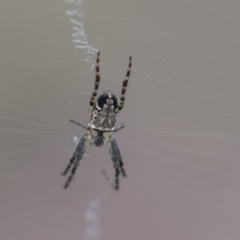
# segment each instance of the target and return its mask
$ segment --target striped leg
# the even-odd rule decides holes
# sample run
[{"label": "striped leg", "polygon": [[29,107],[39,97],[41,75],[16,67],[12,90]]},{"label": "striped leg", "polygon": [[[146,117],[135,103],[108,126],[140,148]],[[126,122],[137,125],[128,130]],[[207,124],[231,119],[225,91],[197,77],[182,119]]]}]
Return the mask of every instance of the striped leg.
[{"label": "striped leg", "polygon": [[99,51],[97,55],[96,64],[96,70],[95,83],[94,90],[92,94],[92,96],[90,100],[90,107],[92,108],[95,102],[96,96],[97,96],[97,92],[99,87],[100,77],[99,69],[99,65],[100,51]]},{"label": "striped leg", "polygon": [[129,59],[129,63],[128,68],[125,79],[123,82],[121,95],[120,102],[118,106],[118,111],[119,111],[123,108],[125,99],[125,93],[127,88],[128,82],[130,76],[132,63],[132,58],[130,55]]}]

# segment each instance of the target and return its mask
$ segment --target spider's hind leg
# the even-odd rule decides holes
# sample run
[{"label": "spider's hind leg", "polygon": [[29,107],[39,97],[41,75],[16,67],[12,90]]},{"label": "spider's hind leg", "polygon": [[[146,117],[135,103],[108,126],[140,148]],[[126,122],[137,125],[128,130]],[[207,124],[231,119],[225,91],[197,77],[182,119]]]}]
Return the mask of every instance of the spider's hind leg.
[{"label": "spider's hind leg", "polygon": [[123,108],[125,100],[125,95],[128,83],[128,81],[130,77],[131,70],[132,64],[132,58],[130,55],[129,59],[129,63],[128,68],[125,79],[123,82],[122,86],[122,90],[121,95],[120,102],[118,106],[118,111],[121,111],[122,107]]},{"label": "spider's hind leg", "polygon": [[94,90],[91,97],[90,102],[90,109],[92,108],[95,102],[96,96],[97,96],[97,92],[99,87],[100,79],[99,61],[100,55],[100,50],[97,55],[96,62],[96,73],[95,77]]}]

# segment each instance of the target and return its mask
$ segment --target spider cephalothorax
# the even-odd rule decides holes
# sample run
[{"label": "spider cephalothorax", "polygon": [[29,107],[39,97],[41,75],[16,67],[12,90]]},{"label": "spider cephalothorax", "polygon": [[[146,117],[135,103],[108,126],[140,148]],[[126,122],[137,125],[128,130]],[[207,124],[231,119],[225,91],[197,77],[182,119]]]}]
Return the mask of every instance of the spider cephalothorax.
[{"label": "spider cephalothorax", "polygon": [[128,68],[126,76],[123,82],[121,96],[119,105],[115,95],[109,90],[104,91],[96,100],[97,92],[99,85],[100,81],[99,66],[99,62],[100,52],[98,52],[96,63],[96,74],[94,90],[91,97],[90,102],[91,116],[90,123],[86,125],[82,123],[71,120],[70,121],[85,128],[85,133],[81,137],[72,157],[69,162],[62,174],[66,175],[71,168],[71,173],[66,182],[64,188],[68,187],[75,174],[77,168],[86,150],[88,143],[92,143],[99,147],[106,143],[108,146],[111,157],[115,170],[115,189],[117,190],[119,187],[119,176],[120,172],[123,176],[126,176],[126,173],[123,167],[122,156],[116,140],[112,133],[124,128],[124,125],[122,124],[116,128],[115,126],[116,120],[117,115],[123,107],[125,99],[125,94],[131,70],[131,57],[130,55]]}]

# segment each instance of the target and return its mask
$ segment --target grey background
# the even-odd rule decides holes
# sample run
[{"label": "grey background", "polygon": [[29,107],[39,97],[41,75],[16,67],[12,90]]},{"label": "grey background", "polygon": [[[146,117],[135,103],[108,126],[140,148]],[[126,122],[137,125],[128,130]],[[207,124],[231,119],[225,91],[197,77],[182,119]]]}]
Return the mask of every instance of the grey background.
[{"label": "grey background", "polygon": [[[239,112],[240,21],[240,0],[213,0],[115,1],[104,0],[98,1],[16,0],[10,1],[5,0],[1,2],[0,15],[1,48],[0,61],[0,198],[0,238],[4,240],[64,240],[68,239],[105,240],[214,240],[236,240],[240,238],[240,181],[239,169],[240,142]],[[116,134],[123,155],[128,177],[121,180],[121,191],[115,192],[101,173],[104,169],[112,182],[114,171],[106,148],[89,147],[70,188],[66,192],[62,187],[65,180],[60,174],[67,163],[83,130],[68,122],[70,118],[87,123],[89,119],[89,100],[93,89],[95,56],[97,49],[101,50],[100,68],[101,78],[100,91],[111,89],[119,97],[123,78],[126,72],[129,54],[133,55],[133,66],[124,108],[118,117],[118,122],[125,122],[126,128]]]}]

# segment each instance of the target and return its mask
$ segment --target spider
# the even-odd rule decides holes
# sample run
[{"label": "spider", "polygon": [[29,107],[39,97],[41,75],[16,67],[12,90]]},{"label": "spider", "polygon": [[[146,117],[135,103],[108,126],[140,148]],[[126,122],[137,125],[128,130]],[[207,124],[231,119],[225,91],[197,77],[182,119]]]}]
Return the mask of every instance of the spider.
[{"label": "spider", "polygon": [[115,169],[114,189],[117,190],[119,189],[119,178],[120,172],[123,177],[126,177],[126,173],[123,166],[122,155],[115,137],[114,137],[113,133],[118,131],[123,128],[124,128],[124,124],[121,123],[118,127],[115,127],[116,118],[118,114],[122,109],[124,105],[126,91],[131,70],[131,55],[129,58],[129,63],[128,68],[125,79],[123,82],[120,101],[119,105],[117,99],[115,95],[109,90],[104,91],[96,100],[97,92],[99,87],[100,79],[99,68],[99,64],[100,52],[98,52],[96,60],[96,69],[95,84],[93,92],[90,101],[90,109],[91,113],[90,122],[87,126],[83,123],[74,121],[75,120],[70,119],[71,122],[83,127],[85,131],[82,135],[76,148],[65,169],[61,174],[65,176],[69,171],[71,171],[63,187],[66,189],[68,188],[82,159],[88,145],[90,144],[94,144],[98,147],[107,144],[113,165]]}]

